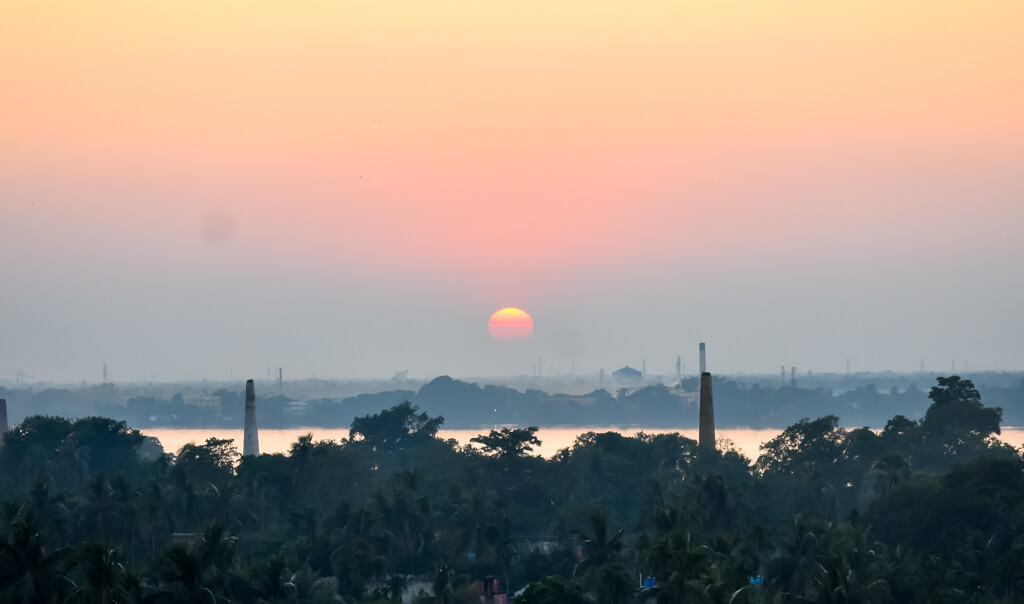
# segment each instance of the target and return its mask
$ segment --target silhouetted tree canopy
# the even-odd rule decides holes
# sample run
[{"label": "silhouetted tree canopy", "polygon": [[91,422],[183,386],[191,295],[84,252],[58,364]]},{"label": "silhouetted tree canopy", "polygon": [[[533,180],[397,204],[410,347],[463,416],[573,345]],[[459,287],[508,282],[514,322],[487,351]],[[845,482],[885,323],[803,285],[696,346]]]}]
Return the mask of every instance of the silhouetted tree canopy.
[{"label": "silhouetted tree canopy", "polygon": [[[477,602],[498,582],[499,591],[524,591],[518,601],[620,604],[631,602],[975,602],[991,604],[1020,601],[1024,590],[1024,461],[1020,452],[997,441],[1002,410],[984,405],[972,382],[954,377],[940,379],[927,409],[917,416],[894,415],[881,430],[843,427],[836,415],[798,420],[766,444],[755,463],[731,449],[705,451],[680,434],[636,435],[591,431],[549,459],[529,455],[538,442],[536,427],[491,430],[472,439],[474,448],[436,437],[443,421],[406,402],[353,419],[349,438],[339,442],[301,435],[286,453],[240,458],[232,440],[214,438],[186,445],[175,455],[142,455],[146,438],[123,421],[96,417],[73,420],[31,415],[8,432],[0,449],[0,602],[260,602]],[[434,383],[435,394],[469,388],[450,379]],[[609,403],[597,395],[588,405]]]},{"label": "silhouetted tree canopy", "polygon": [[500,431],[492,429],[488,435],[482,435],[472,438],[471,442],[479,443],[485,453],[503,459],[518,457],[531,452],[534,445],[538,446],[542,443],[535,435],[538,430],[538,426],[533,426],[523,429],[503,427]]}]

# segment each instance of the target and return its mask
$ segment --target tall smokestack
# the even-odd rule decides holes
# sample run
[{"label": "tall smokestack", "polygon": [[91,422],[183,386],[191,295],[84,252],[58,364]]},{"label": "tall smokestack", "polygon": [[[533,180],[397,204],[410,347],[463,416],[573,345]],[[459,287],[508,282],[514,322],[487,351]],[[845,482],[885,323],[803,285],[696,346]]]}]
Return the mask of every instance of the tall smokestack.
[{"label": "tall smokestack", "polygon": [[699,438],[698,443],[700,448],[707,449],[715,449],[715,429],[713,399],[712,388],[712,380],[710,372],[702,372],[700,380],[699,409]]},{"label": "tall smokestack", "polygon": [[702,376],[707,372],[706,364],[705,347],[705,343],[701,342],[699,345],[699,369]]},{"label": "tall smokestack", "polygon": [[0,398],[0,446],[2,446],[4,436],[9,429],[7,409],[7,403],[5,398]]},{"label": "tall smokestack", "polygon": [[243,451],[243,456],[247,456],[251,455],[255,456],[259,456],[258,430],[256,416],[254,380],[250,379],[246,382]]}]

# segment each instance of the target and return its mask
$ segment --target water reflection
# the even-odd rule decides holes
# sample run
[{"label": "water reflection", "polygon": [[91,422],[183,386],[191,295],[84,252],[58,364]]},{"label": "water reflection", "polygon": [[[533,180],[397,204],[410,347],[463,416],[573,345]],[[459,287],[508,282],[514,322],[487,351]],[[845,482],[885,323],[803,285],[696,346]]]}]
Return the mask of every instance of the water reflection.
[{"label": "water reflection", "polygon": [[[579,435],[589,431],[600,432],[615,431],[627,436],[633,436],[641,432],[649,434],[679,433],[688,438],[697,439],[697,429],[624,428],[603,426],[599,427],[541,427],[537,434],[543,444],[533,452],[549,458],[559,450],[571,446]],[[262,453],[287,453],[301,435],[312,434],[315,440],[332,440],[339,441],[348,437],[348,429],[307,428],[261,429],[259,436]],[[201,443],[210,438],[234,439],[236,447],[241,450],[243,431],[218,429],[183,429],[162,428],[143,430],[146,435],[158,438],[167,452],[176,452],[188,442]],[[733,447],[753,461],[759,454],[760,446],[780,433],[782,429],[764,429],[734,428],[717,430],[720,447]],[[454,439],[461,444],[469,444],[470,439],[482,433],[486,433],[488,429],[469,430],[440,430],[439,436],[446,439]],[[1000,437],[1002,441],[1019,448],[1024,444],[1024,428],[1003,428]]]}]

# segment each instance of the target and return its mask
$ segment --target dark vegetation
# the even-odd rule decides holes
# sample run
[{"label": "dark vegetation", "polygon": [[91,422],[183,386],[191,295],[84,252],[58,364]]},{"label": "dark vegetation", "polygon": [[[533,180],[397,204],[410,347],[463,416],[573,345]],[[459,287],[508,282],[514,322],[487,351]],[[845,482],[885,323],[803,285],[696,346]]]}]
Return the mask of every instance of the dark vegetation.
[{"label": "dark vegetation", "polygon": [[30,416],[6,434],[0,457],[0,602],[396,602],[401,595],[420,602],[475,602],[497,579],[500,591],[526,589],[515,601],[529,604],[657,602],[1018,602],[1024,600],[1024,463],[1019,452],[997,441],[1003,410],[985,406],[971,381],[940,378],[921,419],[893,416],[881,431],[842,429],[835,415],[797,421],[767,445],[754,464],[734,451],[701,451],[694,441],[674,434],[628,438],[615,433],[588,433],[549,460],[531,455],[536,428],[492,430],[464,448],[435,436],[444,420],[405,403],[353,420],[349,440],[334,442],[300,438],[287,454],[239,458],[233,442],[214,439],[166,455],[123,422],[94,416],[73,421],[51,416]]}]

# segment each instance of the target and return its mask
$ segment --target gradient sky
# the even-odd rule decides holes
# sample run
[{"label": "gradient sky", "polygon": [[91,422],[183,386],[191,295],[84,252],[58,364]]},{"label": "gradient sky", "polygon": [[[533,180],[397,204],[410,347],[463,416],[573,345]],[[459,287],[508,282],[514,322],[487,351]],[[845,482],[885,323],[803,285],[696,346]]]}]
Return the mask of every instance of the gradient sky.
[{"label": "gradient sky", "polygon": [[[693,370],[698,341],[707,341],[712,372],[777,372],[780,365],[824,371],[899,370],[963,368],[1023,369],[1024,251],[1024,3],[939,1],[491,2],[281,2],[277,1],[61,2],[7,0],[0,5],[0,379],[99,381],[104,361],[117,381],[260,377],[280,365],[287,377],[386,377],[403,368],[415,377],[527,374],[542,355],[546,372],[610,370],[629,364],[671,374],[677,354]],[[505,305],[530,311],[536,328],[529,343],[497,343],[488,338],[487,317]]]}]

